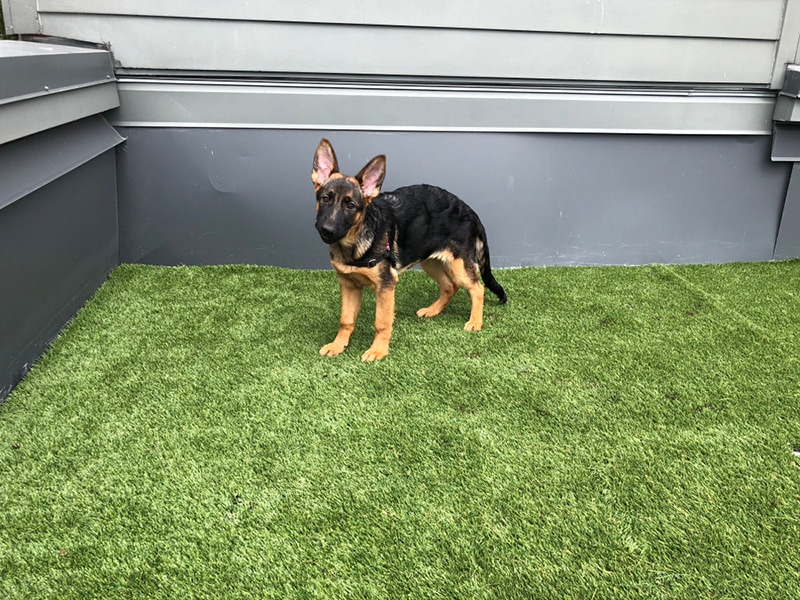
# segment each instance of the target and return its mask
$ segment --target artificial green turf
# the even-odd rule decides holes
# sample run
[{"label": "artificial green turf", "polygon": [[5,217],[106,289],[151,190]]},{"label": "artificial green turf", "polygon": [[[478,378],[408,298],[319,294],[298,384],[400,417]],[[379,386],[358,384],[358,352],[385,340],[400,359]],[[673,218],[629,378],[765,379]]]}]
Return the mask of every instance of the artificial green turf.
[{"label": "artificial green turf", "polygon": [[487,294],[485,330],[474,335],[461,330],[470,309],[463,290],[439,318],[422,321],[413,312],[435,298],[435,285],[420,272],[404,273],[398,291],[395,333],[388,359],[369,365],[358,360],[371,341],[374,304],[368,296],[349,349],[336,359],[318,357],[318,348],[335,336],[340,305],[334,273],[251,267],[167,268],[122,265],[0,408],[0,598],[800,598],[800,460],[791,451],[800,444],[800,262],[721,266],[522,269],[497,272],[510,297],[506,307]]}]

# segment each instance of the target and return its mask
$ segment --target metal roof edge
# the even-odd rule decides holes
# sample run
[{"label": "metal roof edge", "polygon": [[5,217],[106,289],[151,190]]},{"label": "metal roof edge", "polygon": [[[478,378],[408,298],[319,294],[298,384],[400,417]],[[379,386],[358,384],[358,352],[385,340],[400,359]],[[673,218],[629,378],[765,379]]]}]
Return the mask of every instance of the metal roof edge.
[{"label": "metal roof edge", "polygon": [[111,54],[107,50],[48,43],[11,40],[0,40],[0,144],[2,144],[118,107],[119,99]]},{"label": "metal roof edge", "polygon": [[86,163],[123,142],[124,138],[101,116],[96,115],[14,141],[0,146],[0,172],[4,173],[3,184],[0,188],[0,210]]}]

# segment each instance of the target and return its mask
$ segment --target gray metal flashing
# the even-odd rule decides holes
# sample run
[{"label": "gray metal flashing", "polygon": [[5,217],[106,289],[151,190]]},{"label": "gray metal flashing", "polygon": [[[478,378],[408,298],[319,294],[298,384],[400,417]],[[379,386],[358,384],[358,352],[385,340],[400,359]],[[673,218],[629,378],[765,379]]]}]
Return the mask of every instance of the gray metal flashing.
[{"label": "gray metal flashing", "polygon": [[778,97],[775,104],[774,116],[773,117],[776,122],[787,123],[795,123],[800,122],[800,99],[780,94]]},{"label": "gray metal flashing", "polygon": [[800,164],[794,164],[784,204],[773,257],[778,260],[795,258],[800,257]]},{"label": "gray metal flashing", "polygon": [[782,88],[780,94],[796,98],[800,97],[800,65],[796,64],[790,64],[786,66],[786,72]]},{"label": "gray metal flashing", "polygon": [[396,131],[548,132],[744,135],[771,135],[775,97],[771,92],[681,92],[664,90],[529,88],[447,86],[264,82],[232,82],[121,79],[119,83],[120,108],[109,113],[109,120],[113,126],[137,127],[243,128]]},{"label": "gray metal flashing", "polygon": [[50,44],[6,40],[0,42],[0,145],[118,107],[119,102],[110,54],[108,51]]},{"label": "gray metal flashing", "polygon": [[772,141],[771,159],[776,162],[800,162],[800,124],[786,124],[776,123],[774,129]]},{"label": "gray metal flashing", "polygon": [[8,40],[0,41],[0,104],[16,101],[20,101],[33,97],[53,94],[58,92],[107,83],[114,80],[114,72],[110,53],[103,50],[81,48],[49,44]]},{"label": "gray metal flashing", "polygon": [[119,106],[119,99],[115,84],[111,82],[102,85],[72,90],[48,96],[42,96],[21,102],[9,103],[0,106],[0,145],[12,141],[90,116],[95,115]]},{"label": "gray metal flashing", "polygon": [[796,64],[791,64],[786,66],[786,73],[783,82],[783,86],[776,101],[774,116],[774,120],[779,123],[800,123],[800,65]]},{"label": "gray metal flashing", "polygon": [[3,184],[0,188],[0,211],[6,207],[114,147],[125,140],[100,116],[93,116],[86,119],[68,124],[0,146],[0,171],[3,175]]}]

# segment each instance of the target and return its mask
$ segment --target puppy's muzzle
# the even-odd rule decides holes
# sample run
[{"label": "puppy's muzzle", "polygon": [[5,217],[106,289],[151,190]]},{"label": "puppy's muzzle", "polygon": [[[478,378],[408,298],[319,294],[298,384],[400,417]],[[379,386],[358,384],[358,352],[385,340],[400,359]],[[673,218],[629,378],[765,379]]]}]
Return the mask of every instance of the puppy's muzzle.
[{"label": "puppy's muzzle", "polygon": [[323,241],[327,244],[331,244],[336,242],[341,236],[338,235],[335,225],[329,224],[318,224],[317,229]]}]

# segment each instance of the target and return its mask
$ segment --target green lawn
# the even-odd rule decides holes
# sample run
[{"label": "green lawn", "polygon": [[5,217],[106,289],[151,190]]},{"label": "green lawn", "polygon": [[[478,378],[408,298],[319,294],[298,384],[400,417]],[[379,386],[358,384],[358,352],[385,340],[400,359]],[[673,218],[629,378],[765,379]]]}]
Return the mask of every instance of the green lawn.
[{"label": "green lawn", "polygon": [[519,269],[496,273],[510,298],[506,307],[487,294],[485,330],[475,335],[461,331],[470,307],[463,290],[441,316],[428,321],[413,314],[436,296],[435,284],[418,271],[403,275],[398,291],[395,333],[388,359],[370,365],[358,360],[371,341],[374,304],[369,296],[349,349],[340,358],[321,358],[316,351],[335,336],[340,305],[334,273],[255,267],[174,268],[121,266],[0,408],[0,598],[775,598],[800,598],[800,459],[791,451],[800,445],[800,262],[724,266]]}]

